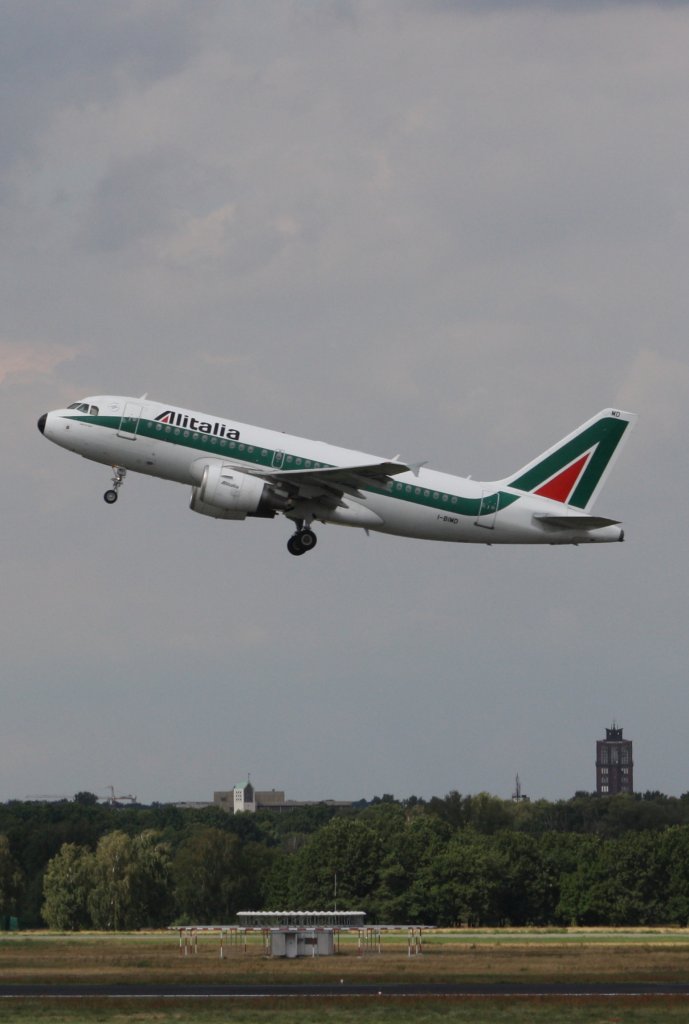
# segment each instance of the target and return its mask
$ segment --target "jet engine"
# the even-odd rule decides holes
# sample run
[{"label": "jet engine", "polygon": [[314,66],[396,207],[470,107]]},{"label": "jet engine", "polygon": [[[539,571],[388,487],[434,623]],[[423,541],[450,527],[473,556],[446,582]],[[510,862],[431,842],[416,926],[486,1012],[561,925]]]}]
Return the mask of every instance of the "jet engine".
[{"label": "jet engine", "polygon": [[231,464],[214,461],[204,465],[200,484],[192,488],[190,507],[193,511],[216,518],[238,520],[242,520],[249,516],[274,517],[277,510],[285,508],[288,503],[288,497],[270,484],[235,469]]}]

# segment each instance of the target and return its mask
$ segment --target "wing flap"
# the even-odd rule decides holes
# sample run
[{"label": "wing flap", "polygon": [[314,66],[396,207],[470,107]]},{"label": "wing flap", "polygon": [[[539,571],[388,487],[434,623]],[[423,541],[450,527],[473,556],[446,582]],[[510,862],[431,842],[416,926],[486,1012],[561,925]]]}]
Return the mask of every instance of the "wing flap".
[{"label": "wing flap", "polygon": [[301,469],[257,469],[252,472],[270,476],[275,479],[311,479],[315,477],[333,480],[340,478],[348,479],[355,475],[371,480],[388,477],[410,471],[410,466],[397,461],[384,461],[359,465],[324,467]]},{"label": "wing flap", "polygon": [[345,492],[360,497],[360,488],[375,485],[384,488],[388,486],[393,476],[410,471],[405,463],[394,461],[379,462],[353,466],[283,470],[270,468],[255,468],[248,471],[252,474],[267,478],[273,482],[299,487],[321,487],[333,492]]}]

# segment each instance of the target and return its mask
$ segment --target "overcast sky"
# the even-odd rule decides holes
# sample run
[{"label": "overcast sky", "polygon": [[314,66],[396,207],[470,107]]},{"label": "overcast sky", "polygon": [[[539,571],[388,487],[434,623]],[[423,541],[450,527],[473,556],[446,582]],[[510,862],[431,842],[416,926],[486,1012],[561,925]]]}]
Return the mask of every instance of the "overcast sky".
[{"label": "overcast sky", "polygon": [[[0,431],[2,543],[0,799],[114,789],[145,801],[202,800],[245,779],[302,800],[488,792],[509,798],[517,771],[529,796],[557,799],[595,788],[595,744],[614,720],[634,742],[636,790],[689,791],[688,553],[689,309],[689,9],[683,3],[426,0],[227,0],[4,0],[0,6]],[[187,488],[130,474],[115,508],[102,502],[110,472],[49,444],[35,429],[39,414],[90,394],[142,395],[158,400],[479,478],[504,477],[606,405],[636,410],[640,420],[595,508],[625,522],[626,544],[557,549],[441,545],[320,526],[318,551],[299,560],[287,554],[288,521],[219,522],[189,512]]]}]

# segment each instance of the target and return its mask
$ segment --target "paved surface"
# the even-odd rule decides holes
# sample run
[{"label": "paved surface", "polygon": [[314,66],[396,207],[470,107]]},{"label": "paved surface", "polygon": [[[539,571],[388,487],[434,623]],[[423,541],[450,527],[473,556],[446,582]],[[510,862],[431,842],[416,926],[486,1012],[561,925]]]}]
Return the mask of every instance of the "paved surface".
[{"label": "paved surface", "polygon": [[67,985],[0,985],[0,998],[196,998],[200,999],[241,998],[335,997],[340,998],[368,996],[399,997],[428,997],[451,996],[482,997],[588,997],[689,995],[689,983],[635,983],[631,982],[596,984],[528,984],[507,982],[491,984],[472,984],[452,983],[426,984],[420,983],[400,984],[248,985],[210,985],[206,986],[81,984]]}]

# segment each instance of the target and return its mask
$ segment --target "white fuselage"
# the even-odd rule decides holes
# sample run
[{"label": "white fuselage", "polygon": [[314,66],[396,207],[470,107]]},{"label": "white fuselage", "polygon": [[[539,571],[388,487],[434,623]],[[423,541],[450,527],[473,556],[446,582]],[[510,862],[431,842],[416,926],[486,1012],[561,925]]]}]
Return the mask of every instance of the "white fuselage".
[{"label": "white fuselage", "polygon": [[[38,421],[44,435],[56,444],[93,461],[198,487],[205,467],[218,461],[241,472],[277,474],[329,467],[356,467],[386,461],[373,455],[147,400],[107,395],[85,399],[79,407],[52,411]],[[494,544],[544,543],[551,544],[616,541],[623,538],[619,526],[606,526],[593,532],[578,528],[552,528],[539,517],[568,514],[568,505],[514,489],[504,482],[486,483],[422,468],[397,474],[382,487],[374,484],[345,492],[336,508],[317,507],[312,519],[403,536],[432,540]],[[300,520],[309,501],[307,485],[295,505],[281,509],[288,518]]]}]

